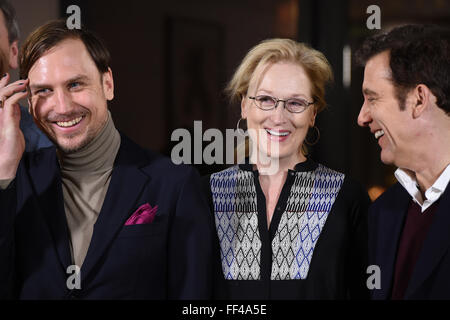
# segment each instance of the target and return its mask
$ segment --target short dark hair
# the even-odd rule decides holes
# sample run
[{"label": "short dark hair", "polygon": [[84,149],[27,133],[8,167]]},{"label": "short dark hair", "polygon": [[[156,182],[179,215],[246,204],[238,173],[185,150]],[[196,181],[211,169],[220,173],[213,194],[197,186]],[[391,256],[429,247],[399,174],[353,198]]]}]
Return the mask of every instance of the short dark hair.
[{"label": "short dark hair", "polygon": [[20,35],[19,28],[16,16],[16,13],[14,8],[8,0],[0,0],[0,9],[3,13],[5,21],[5,25],[8,32],[8,39],[10,44],[15,41],[18,40]]},{"label": "short dark hair", "polygon": [[107,72],[110,64],[110,53],[101,39],[97,36],[83,28],[79,29],[68,29],[65,20],[54,20],[45,24],[37,29],[29,35],[21,49],[19,58],[20,62],[20,78],[26,79],[31,68],[41,56],[64,40],[69,39],[78,39],[82,41],[101,74]]},{"label": "short dark hair", "polygon": [[382,52],[388,51],[390,55],[390,67],[392,75],[392,81],[396,89],[396,95],[402,109],[404,109],[406,94],[418,84],[425,84],[437,98],[437,105],[450,116],[450,30],[445,28],[434,25],[408,25],[395,28],[389,32],[378,34],[367,39],[356,53],[357,62],[363,67],[369,59]]}]

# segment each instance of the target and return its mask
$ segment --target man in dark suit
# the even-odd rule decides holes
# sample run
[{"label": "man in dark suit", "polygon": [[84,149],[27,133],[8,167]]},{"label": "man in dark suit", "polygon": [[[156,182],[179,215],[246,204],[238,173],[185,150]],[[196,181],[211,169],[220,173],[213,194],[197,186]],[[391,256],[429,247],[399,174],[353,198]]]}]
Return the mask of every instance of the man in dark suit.
[{"label": "man in dark suit", "polygon": [[[60,299],[65,298],[98,299],[205,299],[211,296],[211,244],[213,240],[208,205],[200,191],[199,176],[192,167],[174,165],[169,159],[142,149],[116,130],[106,102],[114,98],[114,84],[109,62],[109,53],[100,39],[83,29],[68,30],[64,21],[53,21],[39,28],[29,36],[21,51],[20,75],[23,80],[8,85],[5,77],[0,83],[0,296],[31,299]],[[40,128],[53,142],[55,146],[24,154],[24,139],[19,127],[19,99],[28,97],[32,115]]]},{"label": "man in dark suit", "polygon": [[[9,74],[5,73],[12,69],[18,68],[18,51],[19,29],[15,11],[13,7],[8,0],[0,0],[0,57],[2,57],[4,61],[2,61],[3,67],[0,72],[1,76],[9,77]],[[26,107],[20,106],[21,114],[20,127],[24,135],[25,141],[25,151],[28,152],[53,145],[52,144],[49,139],[45,136],[43,132],[38,129],[34,123],[33,119],[28,111]]]},{"label": "man in dark suit", "polygon": [[386,34],[381,34],[368,39],[359,51],[359,59],[365,66],[363,88],[364,102],[358,118],[358,125],[369,127],[381,148],[381,160],[387,164],[393,164],[399,168],[395,173],[398,182],[374,202],[369,212],[369,241],[370,263],[378,266],[381,274],[381,287],[373,290],[372,295],[373,299],[450,299],[450,104],[450,31],[436,26],[409,25],[394,29]]}]

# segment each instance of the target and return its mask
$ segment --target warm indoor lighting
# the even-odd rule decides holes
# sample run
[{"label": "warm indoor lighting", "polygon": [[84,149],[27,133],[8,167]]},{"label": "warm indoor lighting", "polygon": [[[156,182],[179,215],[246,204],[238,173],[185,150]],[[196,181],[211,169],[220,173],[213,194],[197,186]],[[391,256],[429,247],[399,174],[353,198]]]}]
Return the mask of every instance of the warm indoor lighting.
[{"label": "warm indoor lighting", "polygon": [[378,185],[374,185],[368,189],[368,193],[371,200],[371,201],[375,201],[386,189],[383,187]]}]

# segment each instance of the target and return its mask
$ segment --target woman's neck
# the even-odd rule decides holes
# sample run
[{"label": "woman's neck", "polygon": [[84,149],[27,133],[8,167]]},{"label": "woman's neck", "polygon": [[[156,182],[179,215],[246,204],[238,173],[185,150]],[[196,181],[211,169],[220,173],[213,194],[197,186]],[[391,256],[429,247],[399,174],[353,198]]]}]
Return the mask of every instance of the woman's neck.
[{"label": "woman's neck", "polygon": [[303,162],[307,160],[305,156],[300,152],[295,157],[277,158],[271,157],[267,157],[267,155],[260,155],[255,159],[254,157],[250,158],[254,161],[251,161],[260,174],[268,176],[273,176],[274,180],[278,180],[277,176],[278,177],[282,176],[290,170],[294,170],[295,166],[299,163]]}]

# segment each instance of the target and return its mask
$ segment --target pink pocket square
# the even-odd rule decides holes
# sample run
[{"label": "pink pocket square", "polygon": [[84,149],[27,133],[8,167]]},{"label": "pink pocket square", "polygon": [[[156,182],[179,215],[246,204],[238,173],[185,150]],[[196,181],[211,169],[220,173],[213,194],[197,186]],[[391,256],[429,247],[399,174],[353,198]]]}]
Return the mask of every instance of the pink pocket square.
[{"label": "pink pocket square", "polygon": [[149,203],[140,206],[130,217],[126,222],[125,225],[132,225],[147,224],[152,223],[155,217],[157,210],[158,206],[156,206],[152,208]]}]

